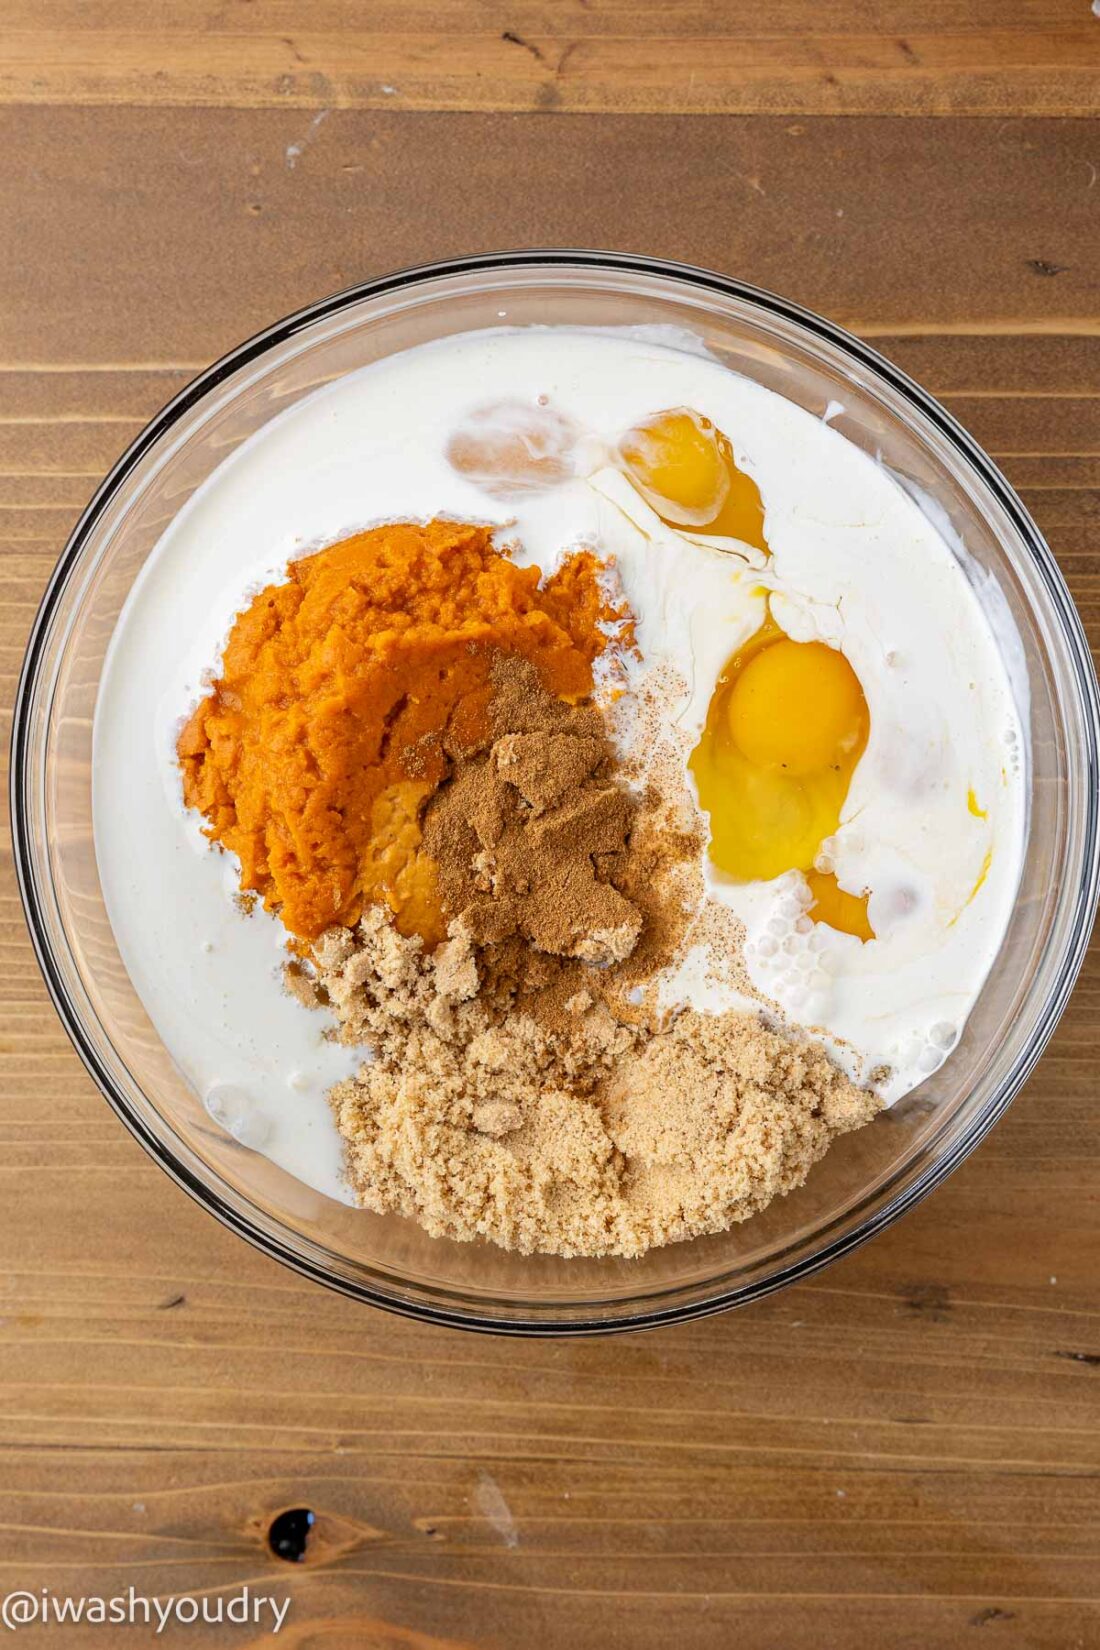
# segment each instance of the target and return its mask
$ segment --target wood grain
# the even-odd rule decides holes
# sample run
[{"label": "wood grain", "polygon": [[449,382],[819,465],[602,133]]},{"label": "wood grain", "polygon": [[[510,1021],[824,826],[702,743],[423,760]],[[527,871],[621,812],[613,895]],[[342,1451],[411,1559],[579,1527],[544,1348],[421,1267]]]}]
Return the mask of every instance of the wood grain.
[{"label": "wood grain", "polygon": [[[1043,1650],[1100,1644],[1100,1112],[1100,961],[1096,949],[1056,1039],[1021,1100],[974,1157],[912,1216],[817,1281],[740,1314],[633,1339],[537,1344],[460,1337],[351,1307],[254,1254],[168,1185],[98,1098],[62,1035],[32,964],[6,849],[0,857],[0,1256],[0,1589],[229,1593],[245,1581],[293,1601],[279,1645],[379,1650],[570,1645],[951,1650],[971,1642]],[[643,40],[753,37],[753,7],[574,5],[377,4],[161,0],[154,33],[145,0],[8,0],[6,22],[38,40],[19,71],[49,105],[0,108],[0,694],[5,722],[32,610],[67,531],[103,471],[151,413],[205,362],[276,316],[339,285],[418,259],[505,244],[601,243],[709,263],[781,290],[857,328],[936,393],[997,453],[1056,550],[1091,632],[1100,643],[1100,309],[1096,263],[1096,124],[1089,120],[857,119],[795,118],[497,115],[338,108],[315,130],[304,79],[269,108],[167,107],[132,77],[155,44],[179,93],[178,34],[212,101],[240,101],[218,37],[361,33],[430,35],[437,42],[513,32],[607,42],[636,26]],[[1085,5],[932,0],[918,10],[925,34],[1010,36],[1042,63],[1043,41],[1089,22]],[[766,15],[772,38],[905,32],[913,7],[776,0]],[[105,29],[146,43],[102,105],[74,89],[73,62],[102,67]],[[264,1540],[273,1513],[297,1504],[319,1514],[305,1565],[281,1564]],[[261,1643],[255,1632],[225,1627],[197,1640],[215,1647]],[[102,1628],[66,1629],[58,1645],[105,1644]],[[48,33],[64,35],[64,63],[45,54]],[[670,57],[662,96],[684,96]]]},{"label": "wood grain", "polygon": [[1049,0],[1006,6],[993,0],[944,0],[917,8],[858,0],[772,0],[766,7],[715,0],[710,4],[634,5],[625,0],[565,0],[548,5],[422,0],[374,5],[368,0],[313,0],[309,6],[278,0],[158,0],[7,0],[7,25],[0,36],[0,99],[14,103],[336,108],[663,113],[713,113],[1066,115],[1093,112],[1100,86],[1100,27],[1081,0]]},{"label": "wood grain", "polygon": [[[289,309],[373,273],[435,257],[537,244],[607,246],[711,265],[784,292],[853,329],[877,337],[1052,337],[1065,355],[1071,339],[1100,336],[1100,263],[1096,256],[1100,198],[1096,126],[1088,120],[936,121],[669,117],[653,127],[642,117],[601,117],[600,123],[537,117],[337,111],[310,135],[311,117],[299,111],[0,109],[0,151],[5,154],[5,302],[0,312],[0,363],[35,366],[46,362],[196,367]],[[105,464],[126,437],[78,449],[85,467]],[[4,426],[9,442],[26,441],[26,426]]]}]

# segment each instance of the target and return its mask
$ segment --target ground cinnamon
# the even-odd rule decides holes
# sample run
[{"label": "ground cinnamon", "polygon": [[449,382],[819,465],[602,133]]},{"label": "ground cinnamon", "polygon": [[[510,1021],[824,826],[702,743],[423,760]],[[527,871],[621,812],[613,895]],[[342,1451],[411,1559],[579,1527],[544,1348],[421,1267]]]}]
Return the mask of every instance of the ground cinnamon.
[{"label": "ground cinnamon", "polygon": [[499,655],[492,668],[494,695],[488,716],[493,737],[456,767],[453,778],[439,789],[426,810],[423,831],[424,850],[436,861],[446,917],[459,920],[475,945],[498,944],[516,934],[542,952],[601,965],[624,960],[632,952],[642,926],[642,912],[615,886],[614,875],[622,866],[637,811],[637,801],[614,776],[612,754],[600,716],[593,708],[571,706],[546,691],[531,663],[515,655]]}]

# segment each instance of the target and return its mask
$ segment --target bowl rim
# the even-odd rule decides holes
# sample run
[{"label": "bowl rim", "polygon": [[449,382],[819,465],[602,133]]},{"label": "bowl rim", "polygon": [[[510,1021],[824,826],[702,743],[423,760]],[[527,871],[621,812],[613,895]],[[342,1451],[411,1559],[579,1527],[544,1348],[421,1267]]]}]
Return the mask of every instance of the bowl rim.
[{"label": "bowl rim", "polygon": [[[347,287],[291,313],[230,350],[191,380],[149,421],[108,472],[78,519],[50,577],[31,628],[13,704],[9,789],[15,874],[33,948],[55,1009],[86,1069],[111,1107],[163,1171],[230,1230],[288,1268],[342,1295],[412,1319],[471,1331],[520,1336],[576,1336],[641,1330],[699,1318],[756,1300],[820,1271],[891,1225],[932,1191],[974,1150],[1014,1100],[1046,1046],[1068,1001],[1088,948],[1100,884],[1100,695],[1086,633],[1057,561],[1014,489],[982,448],[939,402],[879,352],[833,322],[769,290],[701,266],[617,251],[574,248],[538,248],[490,252],[409,266]],[[447,1303],[448,1290],[438,1290],[439,1300],[411,1299],[371,1283],[341,1277],[253,1223],[175,1155],[120,1093],[102,1062],[68,994],[49,938],[36,879],[26,784],[32,704],[54,616],[89,539],[124,482],[162,437],[226,378],[313,325],[361,302],[443,278],[487,272],[558,267],[662,278],[753,305],[767,314],[790,321],[868,370],[915,407],[979,475],[1015,528],[1058,614],[1085,731],[1084,835],[1085,869],[1068,922],[1070,937],[1056,986],[1010,1076],[953,1147],[852,1229],[806,1257],[754,1281],[702,1298],[616,1313],[605,1318],[513,1314],[505,1317]]]}]

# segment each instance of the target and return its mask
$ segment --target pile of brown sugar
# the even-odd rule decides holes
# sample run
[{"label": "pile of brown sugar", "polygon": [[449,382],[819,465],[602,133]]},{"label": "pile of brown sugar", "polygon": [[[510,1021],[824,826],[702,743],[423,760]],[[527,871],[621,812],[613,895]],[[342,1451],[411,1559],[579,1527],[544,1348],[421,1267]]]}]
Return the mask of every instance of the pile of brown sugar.
[{"label": "pile of brown sugar", "polygon": [[881,1103],[834,1069],[819,1046],[769,1029],[751,1013],[662,1015],[652,981],[685,944],[688,881],[698,866],[698,842],[677,828],[661,798],[626,787],[598,709],[566,704],[545,690],[528,662],[504,654],[494,663],[487,733],[475,743],[447,748],[453,771],[425,809],[422,840],[437,864],[449,938],[434,949],[398,931],[383,908],[370,906],[356,928],[332,928],[314,945],[312,973],[294,970],[289,982],[298,994],[334,1009],[346,1042],[367,1044],[373,1058],[330,1095],[353,1189],[364,1207],[412,1216],[431,1234],[492,1241],[523,1252],[634,1256],[655,1245],[725,1229],[801,1183],[833,1138],[870,1120]]},{"label": "pile of brown sugar", "polygon": [[432,1235],[462,1239],[485,1238],[519,1252],[637,1256],[652,1246],[724,1230],[800,1184],[834,1137],[869,1122],[881,1102],[848,1082],[816,1044],[789,1040],[749,1015],[682,1013],[663,1031],[624,1024],[605,1003],[580,991],[571,998],[573,1026],[556,1027],[529,1010],[500,1013],[480,998],[481,959],[461,933],[428,958],[419,939],[403,937],[376,908],[365,917],[356,938],[335,930],[321,945],[322,980],[330,1000],[372,1044],[376,1058],[331,1092],[335,1118],[346,1143],[348,1176],[362,1206],[412,1216]]}]

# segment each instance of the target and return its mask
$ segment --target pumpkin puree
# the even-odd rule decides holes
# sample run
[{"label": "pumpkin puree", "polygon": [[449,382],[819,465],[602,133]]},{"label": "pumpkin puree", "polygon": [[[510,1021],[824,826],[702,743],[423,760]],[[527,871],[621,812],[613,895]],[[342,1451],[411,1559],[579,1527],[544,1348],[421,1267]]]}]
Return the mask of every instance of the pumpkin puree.
[{"label": "pumpkin puree", "polygon": [[286,582],[265,588],[236,619],[225,650],[221,676],[198,706],[177,741],[185,801],[205,815],[207,836],[240,856],[242,890],[260,894],[296,938],[307,943],[335,924],[352,925],[369,903],[387,903],[401,932],[437,942],[444,930],[435,863],[421,849],[420,817],[425,802],[450,770],[445,743],[469,748],[487,736],[491,663],[497,652],[517,654],[533,663],[548,691],[575,704],[592,692],[592,664],[606,641],[605,621],[614,616],[599,587],[600,562],[587,551],[571,555],[544,585],[538,567],[519,568],[493,547],[488,528],[438,521],[373,528],[291,564]]}]

